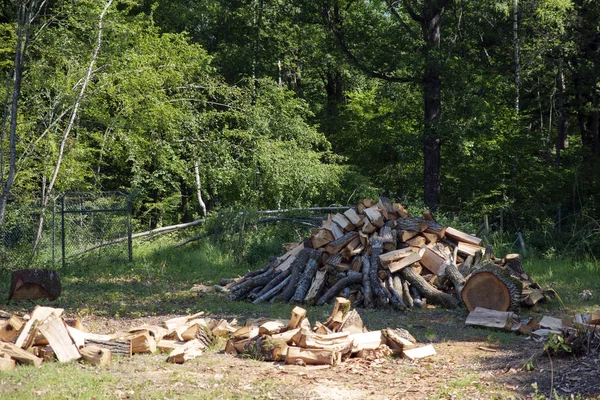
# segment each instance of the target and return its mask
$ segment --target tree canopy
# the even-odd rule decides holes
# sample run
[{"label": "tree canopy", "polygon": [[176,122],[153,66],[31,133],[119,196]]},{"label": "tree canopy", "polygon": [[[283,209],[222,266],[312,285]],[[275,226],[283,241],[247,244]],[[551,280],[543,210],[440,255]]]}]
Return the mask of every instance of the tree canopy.
[{"label": "tree canopy", "polygon": [[0,3],[0,97],[3,102],[0,171],[6,202],[39,197],[49,190],[118,190],[137,193],[136,217],[152,226],[188,220],[208,211],[230,206],[276,208],[349,203],[360,197],[383,194],[445,212],[475,215],[505,213],[513,229],[556,227],[559,217],[586,215],[595,220],[600,217],[599,181],[600,135],[599,89],[600,5],[590,0],[517,0],[490,1],[437,0],[369,1],[208,0],[204,2],[131,0],[79,1],[6,0]]}]

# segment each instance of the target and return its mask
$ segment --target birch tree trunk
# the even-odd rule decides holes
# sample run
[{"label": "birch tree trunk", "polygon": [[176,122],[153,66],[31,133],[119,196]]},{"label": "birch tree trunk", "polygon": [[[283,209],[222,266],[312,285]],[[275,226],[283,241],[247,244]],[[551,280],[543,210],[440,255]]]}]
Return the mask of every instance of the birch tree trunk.
[{"label": "birch tree trunk", "polygon": [[103,25],[103,21],[106,14],[113,1],[114,0],[108,0],[99,16],[97,39],[92,54],[88,68],[79,92],[75,101],[69,122],[62,138],[58,156],[52,177],[43,197],[38,228],[32,251],[34,254],[42,238],[44,219],[44,214],[59,173],[62,163],[66,143],[74,126],[81,103],[88,85],[91,79],[94,68],[102,43]]},{"label": "birch tree trunk", "polygon": [[197,196],[202,215],[200,216],[206,216],[207,211],[205,202],[203,201],[201,189],[201,183],[199,171],[199,165],[197,160],[194,160],[194,171],[196,184]]}]

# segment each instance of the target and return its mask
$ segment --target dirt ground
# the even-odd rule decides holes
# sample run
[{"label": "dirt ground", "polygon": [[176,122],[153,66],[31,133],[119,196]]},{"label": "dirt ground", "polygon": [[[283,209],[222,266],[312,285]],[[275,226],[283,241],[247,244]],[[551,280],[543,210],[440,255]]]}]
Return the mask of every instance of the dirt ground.
[{"label": "dirt ground", "polygon": [[[374,360],[352,359],[332,367],[307,367],[252,360],[226,354],[219,348],[205,352],[203,356],[180,365],[167,364],[165,355],[141,355],[119,361],[118,365],[112,367],[113,373],[137,382],[150,382],[154,385],[167,385],[174,398],[197,397],[292,399],[494,399],[515,398],[522,399],[553,398],[550,393],[566,398],[600,398],[600,362],[598,349],[591,349],[595,356],[575,357],[571,355],[551,358],[544,351],[544,344],[524,336],[466,327],[460,314],[442,311],[392,318],[383,313],[372,318],[375,324],[408,328],[421,344],[432,343],[436,350],[436,356],[415,361],[389,357]],[[114,320],[87,316],[82,323],[97,333],[107,333],[146,323],[158,323],[172,316]],[[134,398],[139,396],[123,387],[121,398]],[[368,328],[369,315],[361,312]]]}]

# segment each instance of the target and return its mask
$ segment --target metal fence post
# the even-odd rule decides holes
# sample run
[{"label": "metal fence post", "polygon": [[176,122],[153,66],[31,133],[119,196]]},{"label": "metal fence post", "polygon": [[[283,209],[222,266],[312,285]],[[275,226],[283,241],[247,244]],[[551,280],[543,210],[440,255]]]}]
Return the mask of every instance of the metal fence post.
[{"label": "metal fence post", "polygon": [[128,252],[129,262],[133,262],[132,241],[132,204],[130,199],[128,199],[127,204],[128,216],[127,223],[128,245]]},{"label": "metal fence post", "polygon": [[65,197],[64,193],[61,197],[61,239],[62,261],[62,266],[64,269],[65,265],[66,254],[65,247],[66,236],[65,231]]}]

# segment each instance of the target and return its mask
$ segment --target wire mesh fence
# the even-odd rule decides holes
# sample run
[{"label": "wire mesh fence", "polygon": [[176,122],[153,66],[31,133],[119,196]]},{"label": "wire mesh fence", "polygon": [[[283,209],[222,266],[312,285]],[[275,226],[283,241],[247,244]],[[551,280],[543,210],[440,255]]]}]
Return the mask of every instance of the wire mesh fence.
[{"label": "wire mesh fence", "polygon": [[60,258],[63,264],[68,258],[81,255],[94,256],[118,260],[132,260],[131,226],[131,207],[130,198],[120,192],[103,192],[99,193],[71,192],[59,196],[55,204],[55,215],[54,232],[60,232]]},{"label": "wire mesh fence", "polygon": [[[68,259],[79,255],[104,257],[110,259],[127,261],[132,259],[131,238],[131,205],[129,197],[119,192],[70,192],[53,196],[46,207],[42,207],[42,201],[37,199],[26,201],[12,201],[7,206],[4,219],[0,228],[0,261],[4,267],[11,269],[64,264]],[[37,241],[38,231],[40,235]]]}]

